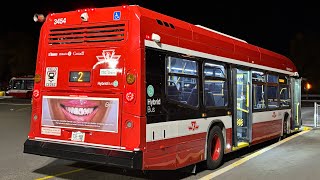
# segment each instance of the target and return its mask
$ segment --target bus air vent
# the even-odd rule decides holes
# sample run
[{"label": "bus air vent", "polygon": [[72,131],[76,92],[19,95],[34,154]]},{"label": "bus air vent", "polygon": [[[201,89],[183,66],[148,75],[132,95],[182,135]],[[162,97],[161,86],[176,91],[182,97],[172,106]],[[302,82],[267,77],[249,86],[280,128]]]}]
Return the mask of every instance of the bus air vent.
[{"label": "bus air vent", "polygon": [[126,24],[122,23],[123,24],[109,24],[80,26],[76,26],[64,28],[55,29],[51,29],[49,33],[48,40],[48,44],[52,46],[56,45],[77,44],[81,45],[104,42],[120,42],[125,40],[126,36]]}]

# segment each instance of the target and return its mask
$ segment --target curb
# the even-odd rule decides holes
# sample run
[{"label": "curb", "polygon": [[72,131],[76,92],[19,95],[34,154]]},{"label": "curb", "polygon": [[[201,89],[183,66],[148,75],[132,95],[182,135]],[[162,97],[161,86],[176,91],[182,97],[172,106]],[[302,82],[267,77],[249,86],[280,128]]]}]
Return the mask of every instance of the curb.
[{"label": "curb", "polygon": [[313,128],[308,126],[304,126],[302,127],[301,127],[303,131],[306,131],[314,129]]}]

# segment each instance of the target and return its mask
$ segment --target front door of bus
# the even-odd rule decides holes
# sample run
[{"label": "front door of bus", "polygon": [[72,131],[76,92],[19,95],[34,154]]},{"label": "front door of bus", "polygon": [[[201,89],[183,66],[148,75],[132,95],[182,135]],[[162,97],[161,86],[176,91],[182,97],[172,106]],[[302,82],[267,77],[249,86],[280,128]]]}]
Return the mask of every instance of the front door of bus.
[{"label": "front door of bus", "polygon": [[299,128],[301,125],[302,124],[301,119],[301,79],[293,78],[291,78],[291,86],[292,102],[293,112],[292,116],[291,129]]},{"label": "front door of bus", "polygon": [[234,124],[236,128],[234,128],[236,132],[235,143],[234,145],[237,147],[244,146],[248,145],[251,135],[251,115],[252,117],[251,108],[251,97],[250,99],[251,91],[251,85],[250,87],[251,79],[251,74],[249,70],[240,69],[236,69],[234,70],[235,78],[235,88],[234,95],[235,99],[234,120]]}]

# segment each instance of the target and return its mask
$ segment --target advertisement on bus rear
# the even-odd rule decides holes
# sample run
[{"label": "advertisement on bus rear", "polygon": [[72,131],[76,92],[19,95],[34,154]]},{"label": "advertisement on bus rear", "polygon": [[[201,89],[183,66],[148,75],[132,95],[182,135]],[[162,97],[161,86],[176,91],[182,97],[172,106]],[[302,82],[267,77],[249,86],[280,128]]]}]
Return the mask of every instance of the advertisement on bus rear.
[{"label": "advertisement on bus rear", "polygon": [[81,97],[75,97],[53,96],[43,96],[42,121],[42,126],[79,129],[111,132],[118,133],[118,122],[119,100],[118,98],[103,98]]}]

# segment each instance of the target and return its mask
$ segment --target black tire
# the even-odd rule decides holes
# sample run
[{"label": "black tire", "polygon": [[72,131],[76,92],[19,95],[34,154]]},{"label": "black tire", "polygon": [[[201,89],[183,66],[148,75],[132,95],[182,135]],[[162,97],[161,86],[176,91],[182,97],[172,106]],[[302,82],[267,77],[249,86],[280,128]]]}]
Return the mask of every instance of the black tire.
[{"label": "black tire", "polygon": [[26,99],[32,98],[32,92],[28,91],[30,92],[27,92],[26,98],[28,98]]},{"label": "black tire", "polygon": [[287,137],[287,127],[289,114],[287,113],[286,112],[284,116],[283,127],[283,134],[281,139],[283,139]]},{"label": "black tire", "polygon": [[209,135],[207,141],[207,145],[206,156],[207,154],[206,163],[206,169],[210,169],[211,170],[215,169],[221,165],[224,154],[224,140],[222,132],[220,128],[221,127],[215,126],[210,130]]}]

